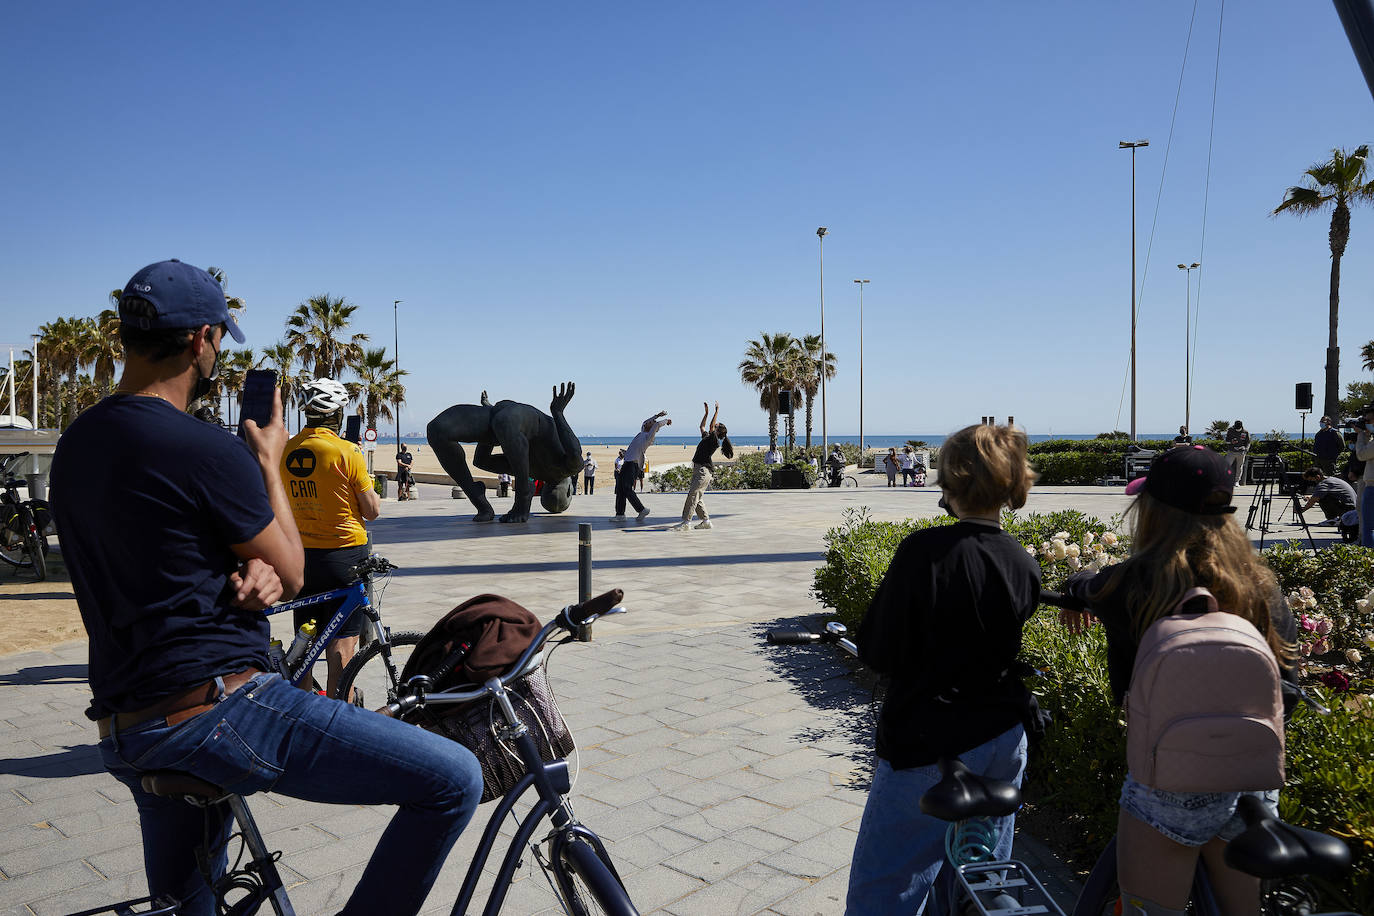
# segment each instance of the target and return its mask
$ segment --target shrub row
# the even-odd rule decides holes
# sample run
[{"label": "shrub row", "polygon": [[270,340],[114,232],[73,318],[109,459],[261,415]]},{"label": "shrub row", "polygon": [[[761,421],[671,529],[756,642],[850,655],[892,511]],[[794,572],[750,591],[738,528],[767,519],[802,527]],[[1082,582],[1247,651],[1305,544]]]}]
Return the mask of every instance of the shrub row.
[{"label": "shrub row", "polygon": [[[1299,709],[1288,728],[1288,781],[1279,803],[1284,820],[1340,836],[1352,847],[1356,865],[1340,885],[1341,905],[1363,912],[1374,912],[1374,775],[1374,702],[1368,657],[1353,663],[1343,656],[1346,648],[1374,656],[1365,634],[1374,635],[1374,554],[1345,544],[1309,554],[1294,543],[1269,547],[1263,554],[1287,594],[1307,589],[1317,605],[1294,611],[1330,620],[1332,649],[1323,659],[1305,659],[1308,684],[1334,671],[1343,672],[1346,686],[1307,688],[1333,708],[1330,717]],[[1116,828],[1119,788],[1125,773],[1125,736],[1121,711],[1114,706],[1107,677],[1105,640],[1100,626],[1076,636],[1061,626],[1053,609],[1043,608],[1023,630],[1023,658],[1041,674],[1027,682],[1054,719],[1044,738],[1032,748],[1027,791],[1043,807],[1075,827],[1073,853],[1089,862]],[[919,529],[953,522],[948,516],[899,522],[874,522],[864,510],[849,510],[840,525],[826,534],[824,563],[814,573],[813,594],[848,626],[856,629],[902,538]],[[1076,567],[1113,562],[1125,554],[1128,543],[1114,534],[1119,518],[1104,522],[1071,510],[1049,515],[1004,513],[1004,528],[1034,552],[1041,565],[1045,589],[1057,589]]]}]

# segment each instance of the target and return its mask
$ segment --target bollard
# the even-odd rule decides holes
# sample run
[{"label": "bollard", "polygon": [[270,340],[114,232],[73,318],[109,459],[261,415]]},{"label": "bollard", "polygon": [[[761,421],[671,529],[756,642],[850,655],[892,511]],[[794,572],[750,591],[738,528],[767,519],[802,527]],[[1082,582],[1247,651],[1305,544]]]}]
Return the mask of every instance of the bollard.
[{"label": "bollard", "polygon": [[[592,525],[588,523],[578,523],[578,603],[586,602],[592,597],[591,590],[591,537]],[[578,641],[586,642],[591,641],[591,625],[578,626],[574,634]]]}]

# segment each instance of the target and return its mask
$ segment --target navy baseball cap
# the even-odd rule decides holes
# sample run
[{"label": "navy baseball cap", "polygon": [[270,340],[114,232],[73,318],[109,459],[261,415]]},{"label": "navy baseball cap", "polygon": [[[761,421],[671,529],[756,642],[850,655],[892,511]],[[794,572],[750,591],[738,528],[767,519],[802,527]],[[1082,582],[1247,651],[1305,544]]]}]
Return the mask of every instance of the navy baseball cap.
[{"label": "navy baseball cap", "polygon": [[1237,511],[1231,502],[1235,484],[1233,472],[1223,457],[1205,446],[1197,446],[1172,449],[1157,456],[1153,461],[1147,476],[1131,481],[1126,490],[1127,495],[1136,495],[1143,490],[1159,501],[1186,512],[1202,515],[1219,515]]},{"label": "navy baseball cap", "polygon": [[[223,324],[236,342],[243,343],[246,337],[228,311],[226,299],[220,284],[206,271],[175,259],[150,264],[138,271],[123,287],[119,310],[121,321],[142,329],[182,329]],[[151,303],[157,314],[153,317],[125,314],[124,302],[134,297]]]}]

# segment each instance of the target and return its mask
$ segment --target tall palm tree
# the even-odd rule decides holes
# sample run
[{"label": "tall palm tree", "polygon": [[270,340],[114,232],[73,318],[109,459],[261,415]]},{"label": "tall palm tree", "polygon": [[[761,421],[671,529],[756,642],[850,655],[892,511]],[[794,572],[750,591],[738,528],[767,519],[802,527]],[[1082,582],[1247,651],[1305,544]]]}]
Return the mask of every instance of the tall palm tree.
[{"label": "tall palm tree", "polygon": [[1374,372],[1374,340],[1372,340],[1361,348],[1362,367],[1368,371]]},{"label": "tall palm tree", "polygon": [[798,341],[799,351],[796,355],[798,366],[798,383],[805,396],[805,447],[809,451],[812,444],[812,436],[815,399],[820,390],[820,378],[823,367],[827,382],[836,376],[835,354],[827,352],[822,356],[821,338],[819,334],[806,334]]},{"label": "tall palm tree", "polygon": [[117,366],[124,361],[124,354],[119,335],[120,322],[117,311],[113,309],[103,309],[93,323],[93,332],[86,341],[86,349],[83,354],[93,368],[94,382],[106,395],[113,390]]},{"label": "tall palm tree", "polygon": [[789,334],[781,333],[770,335],[762,332],[759,340],[749,341],[744,358],[738,366],[742,382],[758,390],[760,407],[768,413],[769,450],[777,449],[777,421],[779,409],[779,392],[795,388],[795,341]]},{"label": "tall palm tree", "polygon": [[61,378],[66,375],[68,392],[75,391],[78,372],[92,363],[88,355],[91,348],[91,339],[96,333],[93,319],[72,318],[59,318],[40,326],[39,352],[42,362],[48,369],[50,396],[56,408],[56,427],[61,430],[72,414],[69,397],[65,397]]},{"label": "tall palm tree", "polygon": [[1331,208],[1332,214],[1328,236],[1332,262],[1329,285],[1329,320],[1323,411],[1326,416],[1335,416],[1339,407],[1339,361],[1338,328],[1340,265],[1350,236],[1351,204],[1374,203],[1374,181],[1367,181],[1368,145],[1362,145],[1351,152],[1333,148],[1331,160],[1317,163],[1306,170],[1304,184],[1288,188],[1282,203],[1273,211],[1274,215],[1287,211],[1302,216],[1319,213]]},{"label": "tall palm tree", "polygon": [[405,399],[405,385],[399,380],[408,372],[395,369],[395,360],[386,356],[386,349],[382,348],[366,349],[362,360],[353,368],[360,380],[356,396],[361,400],[366,428],[375,429],[377,418],[394,419],[391,405]]},{"label": "tall palm tree", "polygon": [[314,377],[338,378],[345,369],[358,363],[363,357],[363,344],[370,338],[365,334],[354,334],[346,340],[342,339],[358,306],[347,303],[344,298],[321,294],[301,303],[286,321],[286,343],[296,350],[303,364],[313,366]]}]

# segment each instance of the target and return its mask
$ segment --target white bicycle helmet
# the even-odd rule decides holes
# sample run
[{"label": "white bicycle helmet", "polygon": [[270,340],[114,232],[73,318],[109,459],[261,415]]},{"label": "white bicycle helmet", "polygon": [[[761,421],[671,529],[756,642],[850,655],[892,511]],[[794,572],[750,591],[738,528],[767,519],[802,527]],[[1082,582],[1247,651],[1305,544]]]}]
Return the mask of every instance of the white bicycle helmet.
[{"label": "white bicycle helmet", "polygon": [[345,407],[348,399],[345,387],[338,381],[328,378],[314,378],[301,385],[301,397],[303,408],[307,413],[325,415],[333,413]]}]

